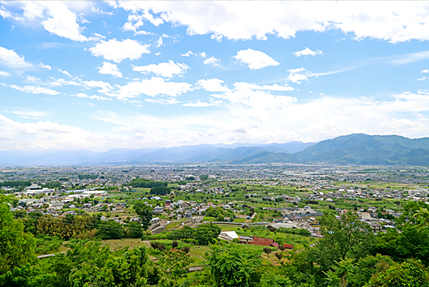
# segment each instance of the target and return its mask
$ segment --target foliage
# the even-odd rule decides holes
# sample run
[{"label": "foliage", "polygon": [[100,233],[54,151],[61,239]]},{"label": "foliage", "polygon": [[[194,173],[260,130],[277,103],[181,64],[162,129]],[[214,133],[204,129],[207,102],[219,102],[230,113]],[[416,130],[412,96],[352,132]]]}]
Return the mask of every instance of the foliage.
[{"label": "foliage", "polygon": [[170,250],[163,253],[164,256],[159,260],[159,264],[163,271],[170,276],[175,280],[181,278],[188,273],[188,268],[194,259],[189,256],[187,252],[176,250]]},{"label": "foliage", "polygon": [[142,188],[146,188],[161,187],[161,186],[165,187],[169,184],[165,182],[157,182],[150,180],[149,180],[142,178],[137,178],[132,180],[131,180],[129,184],[130,186]]},{"label": "foliage", "polygon": [[8,181],[0,182],[0,187],[26,187],[31,185],[31,181],[21,181],[18,180],[14,181]]},{"label": "foliage", "polygon": [[134,222],[130,222],[125,225],[126,237],[129,238],[141,238],[143,235],[143,229],[140,223],[133,221]]},{"label": "foliage", "polygon": [[37,287],[42,286],[51,287],[56,286],[52,284],[53,277],[55,279],[55,274],[46,273],[37,266],[32,266],[28,263],[20,267],[16,267],[12,270],[0,276],[0,286],[11,287]]},{"label": "foliage", "polygon": [[141,220],[142,225],[144,230],[147,230],[150,225],[150,221],[152,220],[153,216],[153,212],[152,208],[148,205],[141,201],[137,201],[134,205],[134,209],[137,214]]},{"label": "foliage", "polygon": [[[83,233],[85,233],[97,227],[97,218],[94,216],[76,216],[68,214],[68,215],[56,218],[49,215],[43,215],[37,219],[36,234],[44,234],[52,236],[58,236],[65,240],[67,240],[73,237],[77,237]],[[32,222],[30,220],[29,224]]]},{"label": "foliage", "polygon": [[172,189],[164,186],[159,186],[157,187],[152,187],[150,191],[150,194],[159,195],[165,195],[170,194],[171,190]]},{"label": "foliage", "polygon": [[57,181],[50,181],[48,182],[44,185],[42,187],[53,189],[58,188],[56,189],[61,188],[62,184],[61,182]]},{"label": "foliage", "polygon": [[125,231],[123,225],[113,220],[108,220],[106,221],[101,221],[98,225],[96,236],[100,237],[102,239],[120,239],[124,237],[125,235]]},{"label": "foliage", "polygon": [[323,237],[316,245],[316,247],[313,251],[315,261],[319,264],[322,270],[328,270],[335,262],[349,258],[357,259],[363,257],[371,252],[375,243],[375,237],[369,225],[360,221],[358,215],[349,211],[349,212],[338,219],[332,214],[326,214],[321,219],[321,230]]},{"label": "foliage", "polygon": [[9,205],[5,203],[5,199],[0,196],[0,274],[4,274],[5,272],[14,270],[15,267],[18,267],[32,261],[34,257],[35,240],[33,235],[24,232],[24,225],[22,221],[13,219],[13,216],[9,209]]},{"label": "foliage", "polygon": [[377,243],[375,247],[375,252],[391,256],[396,261],[403,261],[410,258],[415,258],[420,259],[427,267],[429,264],[429,229],[425,228],[421,229],[419,226],[412,224],[406,224],[400,228],[403,230],[400,233],[394,229],[389,229],[384,233],[380,233],[377,237]]},{"label": "foliage", "polygon": [[207,260],[209,269],[215,282],[214,286],[224,287],[225,286],[238,286],[242,287],[255,286],[260,280],[260,276],[258,272],[258,269],[261,265],[260,251],[255,251],[243,252],[236,244],[231,245],[210,245],[211,251],[207,252],[205,257]]},{"label": "foliage", "polygon": [[367,286],[370,287],[386,287],[403,286],[416,287],[425,286],[429,286],[429,275],[424,266],[419,260],[409,259],[404,262],[400,264],[396,264],[390,267],[383,272],[377,273],[371,279]]}]

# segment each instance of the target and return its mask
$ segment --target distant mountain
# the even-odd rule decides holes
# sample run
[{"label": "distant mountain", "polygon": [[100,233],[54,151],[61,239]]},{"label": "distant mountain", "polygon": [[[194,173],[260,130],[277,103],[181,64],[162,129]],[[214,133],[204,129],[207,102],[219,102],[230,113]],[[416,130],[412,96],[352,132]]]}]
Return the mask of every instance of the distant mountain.
[{"label": "distant mountain", "polygon": [[224,144],[184,146],[167,148],[125,149],[114,149],[103,153],[87,151],[54,151],[50,152],[0,151],[0,165],[81,165],[167,163],[205,162],[221,162],[237,164],[256,163],[272,163],[276,162],[293,163],[359,164],[374,165],[412,165],[429,166],[429,138],[411,139],[405,137],[394,135],[387,136],[359,134],[352,134],[314,143],[291,142],[287,143],[276,143],[264,145],[237,144],[229,145]]},{"label": "distant mountain", "polygon": [[314,145],[307,148],[303,151],[293,154],[300,162],[309,163],[321,162],[325,163],[348,164],[359,164],[382,165],[394,164],[407,165],[418,165],[429,166],[429,138],[411,139],[404,137],[395,135],[383,136],[376,135],[372,136],[364,134],[351,134],[353,135],[342,136],[329,140],[322,141]]},{"label": "distant mountain", "polygon": [[234,144],[230,145],[224,144],[209,144],[163,148],[127,149],[113,149],[106,152],[78,151],[63,151],[41,152],[17,151],[0,151],[0,165],[86,165],[109,164],[133,164],[156,163],[167,162],[171,163],[184,162],[214,162],[218,161],[231,162],[237,161],[253,163],[276,162],[290,162],[293,158],[288,153],[305,150],[305,148],[315,143],[291,142],[280,144],[277,143],[265,145],[258,144],[254,145],[248,144]]}]

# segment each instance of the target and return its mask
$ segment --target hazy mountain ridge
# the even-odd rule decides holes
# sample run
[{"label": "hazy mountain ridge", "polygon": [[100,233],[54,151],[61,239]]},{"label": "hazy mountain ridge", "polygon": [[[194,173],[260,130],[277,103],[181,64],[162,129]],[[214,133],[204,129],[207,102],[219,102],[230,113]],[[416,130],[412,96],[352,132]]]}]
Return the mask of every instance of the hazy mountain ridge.
[{"label": "hazy mountain ridge", "polygon": [[76,151],[31,152],[21,151],[0,151],[0,164],[5,165],[74,165],[83,164],[87,165],[108,164],[127,164],[195,162],[221,162],[237,164],[282,162],[287,163],[311,163],[344,164],[393,165],[416,165],[429,166],[429,138],[412,139],[395,135],[382,136],[378,135],[353,134],[313,143],[296,142],[261,145],[241,144],[225,145],[225,144],[185,146],[166,148],[124,149],[113,149],[106,152]]}]

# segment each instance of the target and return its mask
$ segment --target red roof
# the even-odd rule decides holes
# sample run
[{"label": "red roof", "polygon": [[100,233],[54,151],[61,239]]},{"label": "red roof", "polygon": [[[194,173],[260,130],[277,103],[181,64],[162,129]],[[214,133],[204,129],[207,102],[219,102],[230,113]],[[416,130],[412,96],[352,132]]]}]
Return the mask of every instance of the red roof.
[{"label": "red roof", "polygon": [[253,237],[253,241],[251,242],[249,242],[249,244],[265,246],[272,246],[270,245],[274,243],[274,240],[272,239],[261,238],[254,236]]},{"label": "red roof", "polygon": [[285,244],[282,246],[289,249],[293,249],[293,245],[289,244]]}]

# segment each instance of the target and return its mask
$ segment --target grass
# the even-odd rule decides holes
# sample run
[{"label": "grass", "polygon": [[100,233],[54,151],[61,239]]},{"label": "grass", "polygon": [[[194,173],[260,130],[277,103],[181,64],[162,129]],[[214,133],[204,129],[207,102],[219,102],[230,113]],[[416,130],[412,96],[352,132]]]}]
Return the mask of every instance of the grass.
[{"label": "grass", "polygon": [[136,238],[130,239],[131,238],[127,238],[125,239],[119,239],[101,240],[102,246],[106,246],[105,245],[109,246],[111,250],[117,250],[125,247],[134,248],[143,246],[147,247],[150,245],[140,240],[140,238]]}]

